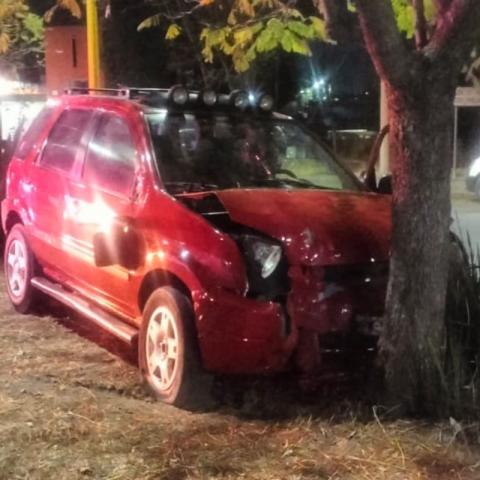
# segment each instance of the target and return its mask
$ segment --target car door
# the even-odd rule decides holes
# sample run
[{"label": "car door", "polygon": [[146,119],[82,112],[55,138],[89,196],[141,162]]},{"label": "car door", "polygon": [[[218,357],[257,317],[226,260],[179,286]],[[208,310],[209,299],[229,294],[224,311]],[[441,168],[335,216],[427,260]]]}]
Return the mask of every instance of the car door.
[{"label": "car door", "polygon": [[32,245],[42,265],[54,276],[64,278],[71,270],[68,251],[64,244],[64,234],[69,220],[65,214],[65,200],[68,196],[69,183],[78,173],[79,163],[83,156],[85,140],[88,136],[88,132],[93,115],[89,109],[74,108],[63,111],[51,129],[44,146],[37,158],[30,166],[26,183],[23,188],[28,190],[26,206]]},{"label": "car door", "polygon": [[85,155],[82,171],[79,179],[71,182],[69,195],[66,199],[66,208],[73,220],[67,233],[66,240],[72,249],[76,251],[77,271],[75,278],[76,286],[107,308],[128,317],[134,316],[136,301],[130,285],[131,274],[127,268],[116,263],[102,267],[96,266],[95,259],[94,242],[98,235],[102,234],[110,238],[114,227],[121,224],[126,230],[135,213],[135,204],[133,200],[133,190],[139,162],[138,145],[128,118],[116,113],[102,113],[98,118]]}]

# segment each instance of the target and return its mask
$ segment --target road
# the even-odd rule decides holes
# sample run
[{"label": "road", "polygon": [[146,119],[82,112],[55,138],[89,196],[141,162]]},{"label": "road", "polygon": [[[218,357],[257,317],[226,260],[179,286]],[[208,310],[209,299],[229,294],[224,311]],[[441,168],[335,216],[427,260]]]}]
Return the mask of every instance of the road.
[{"label": "road", "polygon": [[475,249],[480,251],[480,202],[474,200],[470,197],[463,196],[453,200],[453,208],[454,228],[457,233],[463,238],[465,239],[467,232]]}]

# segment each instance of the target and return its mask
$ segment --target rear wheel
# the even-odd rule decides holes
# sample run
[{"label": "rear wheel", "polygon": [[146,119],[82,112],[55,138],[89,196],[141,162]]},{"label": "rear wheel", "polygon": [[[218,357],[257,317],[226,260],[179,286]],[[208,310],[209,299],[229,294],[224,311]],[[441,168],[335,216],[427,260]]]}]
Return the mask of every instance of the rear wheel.
[{"label": "rear wheel", "polygon": [[30,283],[34,275],[34,269],[35,263],[33,254],[28,244],[25,234],[25,230],[22,224],[15,224],[8,234],[5,246],[4,255],[4,265],[8,296],[17,311],[21,313],[27,313],[31,310],[37,298],[38,293]]},{"label": "rear wheel", "polygon": [[211,403],[210,389],[211,385],[211,377],[202,370],[200,356],[194,324],[194,316],[190,300],[183,294],[177,290],[169,287],[162,287],[153,292],[145,305],[142,324],[139,335],[139,365],[143,376],[150,389],[157,398],[166,403],[183,408],[195,410],[207,408]]}]

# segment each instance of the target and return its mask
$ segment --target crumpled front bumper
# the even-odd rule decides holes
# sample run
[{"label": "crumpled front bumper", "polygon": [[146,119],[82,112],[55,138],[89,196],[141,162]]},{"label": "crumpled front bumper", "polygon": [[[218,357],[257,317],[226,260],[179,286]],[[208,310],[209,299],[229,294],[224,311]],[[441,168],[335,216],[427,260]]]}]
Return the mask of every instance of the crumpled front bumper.
[{"label": "crumpled front bumper", "polygon": [[291,289],[284,304],[253,299],[219,289],[212,292],[193,294],[200,348],[205,368],[213,372],[239,374],[254,374],[271,373],[283,370],[293,364],[301,371],[312,371],[322,366],[322,357],[346,359],[350,352],[355,358],[365,350],[371,350],[375,333],[373,320],[383,314],[387,277],[385,271],[372,275],[370,269],[352,271],[347,268],[330,271],[293,266],[290,270]]},{"label": "crumpled front bumper", "polygon": [[204,366],[207,370],[221,373],[244,374],[257,374],[273,372],[281,370],[285,367],[297,342],[297,331],[290,329],[288,316],[285,308],[280,303],[259,301],[219,289],[211,292],[194,294],[193,299],[197,322],[198,337]]}]

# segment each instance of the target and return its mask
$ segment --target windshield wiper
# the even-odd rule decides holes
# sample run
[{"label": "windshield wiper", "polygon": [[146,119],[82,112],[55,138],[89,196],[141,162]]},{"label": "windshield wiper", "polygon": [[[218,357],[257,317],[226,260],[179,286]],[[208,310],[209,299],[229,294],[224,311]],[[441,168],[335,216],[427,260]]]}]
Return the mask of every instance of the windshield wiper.
[{"label": "windshield wiper", "polygon": [[170,187],[174,189],[176,193],[192,193],[202,191],[216,190],[220,189],[218,185],[200,182],[173,181],[171,182],[164,182],[165,187],[169,188]]},{"label": "windshield wiper", "polygon": [[255,179],[254,182],[261,185],[275,185],[282,186],[297,187],[315,189],[326,189],[326,187],[319,186],[307,180],[302,179],[284,178],[281,179],[277,178],[268,178],[264,179]]}]

